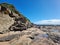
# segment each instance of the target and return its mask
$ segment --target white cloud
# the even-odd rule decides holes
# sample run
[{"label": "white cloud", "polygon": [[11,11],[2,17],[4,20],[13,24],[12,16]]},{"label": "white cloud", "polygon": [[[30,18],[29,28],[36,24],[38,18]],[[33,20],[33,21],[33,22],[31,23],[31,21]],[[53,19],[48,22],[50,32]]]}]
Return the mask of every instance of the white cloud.
[{"label": "white cloud", "polygon": [[57,25],[58,24],[59,26],[60,22],[60,19],[52,19],[48,20],[44,20],[36,21],[35,24],[56,24]]}]

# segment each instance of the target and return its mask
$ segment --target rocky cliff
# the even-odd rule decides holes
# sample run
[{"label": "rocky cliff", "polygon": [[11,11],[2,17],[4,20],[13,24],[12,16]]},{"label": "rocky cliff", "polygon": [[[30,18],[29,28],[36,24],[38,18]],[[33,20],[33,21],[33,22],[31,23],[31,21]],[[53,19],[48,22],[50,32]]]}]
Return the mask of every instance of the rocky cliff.
[{"label": "rocky cliff", "polygon": [[25,17],[20,13],[17,11],[13,5],[5,3],[1,3],[3,4],[0,4],[0,32],[13,31],[13,30],[16,31],[20,31],[25,30],[29,27],[28,26],[32,25],[31,24],[30,20]]}]

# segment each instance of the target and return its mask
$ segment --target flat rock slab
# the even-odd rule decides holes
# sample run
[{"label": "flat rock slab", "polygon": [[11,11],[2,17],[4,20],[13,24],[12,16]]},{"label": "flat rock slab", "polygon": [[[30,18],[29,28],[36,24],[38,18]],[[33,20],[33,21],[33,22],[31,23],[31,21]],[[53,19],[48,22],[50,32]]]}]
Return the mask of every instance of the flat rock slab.
[{"label": "flat rock slab", "polygon": [[18,38],[19,34],[13,34],[15,35],[11,35],[5,36],[0,38],[0,42],[9,41],[15,38]]}]

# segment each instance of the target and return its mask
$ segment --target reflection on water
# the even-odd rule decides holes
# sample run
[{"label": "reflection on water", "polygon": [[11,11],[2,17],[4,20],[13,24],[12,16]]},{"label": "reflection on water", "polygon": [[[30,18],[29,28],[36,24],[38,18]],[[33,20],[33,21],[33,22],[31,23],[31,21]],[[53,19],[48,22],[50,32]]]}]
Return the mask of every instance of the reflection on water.
[{"label": "reflection on water", "polygon": [[51,32],[59,32],[59,30],[51,30]]},{"label": "reflection on water", "polygon": [[36,37],[46,37],[47,39],[48,35],[46,34],[40,34]]},{"label": "reflection on water", "polygon": [[39,35],[34,37],[34,41],[36,41],[42,38],[48,38],[48,35],[46,34],[39,34]]},{"label": "reflection on water", "polygon": [[[39,34],[36,36],[34,36],[34,41],[37,41],[41,39],[42,38],[48,38],[50,36],[47,34]],[[59,30],[50,30],[50,32],[59,32]]]}]

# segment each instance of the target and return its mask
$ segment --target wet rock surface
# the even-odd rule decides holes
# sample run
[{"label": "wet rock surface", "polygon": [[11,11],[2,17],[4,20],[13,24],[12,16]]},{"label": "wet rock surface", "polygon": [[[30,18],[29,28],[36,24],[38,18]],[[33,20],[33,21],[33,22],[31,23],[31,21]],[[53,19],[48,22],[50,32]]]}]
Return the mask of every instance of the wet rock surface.
[{"label": "wet rock surface", "polygon": [[[12,32],[12,31],[7,34],[1,34],[0,37],[1,35],[0,40],[1,43],[6,42],[8,42],[8,44],[13,45],[57,45],[58,44],[59,45],[59,40],[58,36],[54,36],[53,33],[49,34],[40,30],[41,29],[35,28],[28,28],[27,30],[23,30],[22,32],[17,31],[13,32],[15,31]],[[2,35],[4,36],[1,36]],[[56,38],[57,38],[57,39],[56,40]],[[56,43],[56,41],[57,41],[57,42]]]}]

